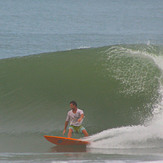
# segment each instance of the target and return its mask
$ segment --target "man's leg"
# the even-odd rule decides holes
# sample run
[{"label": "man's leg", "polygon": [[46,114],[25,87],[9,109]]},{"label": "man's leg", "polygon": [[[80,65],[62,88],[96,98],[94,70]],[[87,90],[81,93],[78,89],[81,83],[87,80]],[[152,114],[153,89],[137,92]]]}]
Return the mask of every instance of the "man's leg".
[{"label": "man's leg", "polygon": [[83,133],[85,137],[89,136],[89,135],[85,129],[81,131],[83,132],[81,133]]},{"label": "man's leg", "polygon": [[68,138],[71,138],[72,136],[72,132],[74,131],[70,128],[69,127]]}]

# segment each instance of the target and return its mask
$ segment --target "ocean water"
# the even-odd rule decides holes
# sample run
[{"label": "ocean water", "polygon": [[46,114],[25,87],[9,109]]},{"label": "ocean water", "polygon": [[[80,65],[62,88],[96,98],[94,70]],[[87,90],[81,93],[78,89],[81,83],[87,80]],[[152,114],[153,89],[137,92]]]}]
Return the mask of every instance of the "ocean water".
[{"label": "ocean water", "polygon": [[[99,162],[120,163],[155,162],[159,163],[163,162],[163,43],[163,0],[139,0],[135,1],[127,0],[85,0],[81,1],[69,0],[6,0],[0,2],[0,109],[0,162],[4,163],[9,162],[23,162],[27,163],[34,162],[38,163],[45,162],[49,163],[60,162]],[[84,138],[92,143],[86,147],[64,147],[56,146],[48,142],[44,139],[43,135],[55,135],[62,136],[66,115],[69,108],[69,101],[76,100],[80,108],[84,110],[85,114],[84,124],[91,137]],[[74,134],[73,137],[81,139],[82,135]]]}]

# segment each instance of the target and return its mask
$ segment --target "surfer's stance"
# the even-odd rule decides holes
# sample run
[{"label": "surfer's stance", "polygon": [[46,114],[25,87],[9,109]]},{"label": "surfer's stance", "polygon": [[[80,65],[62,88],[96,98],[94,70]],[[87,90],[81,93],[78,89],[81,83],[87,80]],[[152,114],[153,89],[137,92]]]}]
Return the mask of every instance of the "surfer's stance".
[{"label": "surfer's stance", "polygon": [[82,125],[83,120],[84,116],[84,113],[82,109],[81,111],[78,107],[77,109],[77,103],[75,101],[71,101],[70,103],[70,107],[71,109],[67,114],[67,116],[64,129],[63,131],[63,135],[65,134],[66,130],[67,127],[69,122],[70,122],[69,130],[68,133],[68,137],[71,138],[72,136],[72,134],[73,132],[82,133],[85,135],[83,136],[89,136],[86,130]]}]

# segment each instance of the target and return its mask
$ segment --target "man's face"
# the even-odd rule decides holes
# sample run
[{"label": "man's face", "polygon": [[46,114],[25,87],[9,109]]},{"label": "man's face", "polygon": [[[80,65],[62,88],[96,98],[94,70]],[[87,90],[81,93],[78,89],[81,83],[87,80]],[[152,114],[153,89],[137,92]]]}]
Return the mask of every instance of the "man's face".
[{"label": "man's face", "polygon": [[70,106],[71,109],[74,109],[75,107],[76,106],[71,103]]}]

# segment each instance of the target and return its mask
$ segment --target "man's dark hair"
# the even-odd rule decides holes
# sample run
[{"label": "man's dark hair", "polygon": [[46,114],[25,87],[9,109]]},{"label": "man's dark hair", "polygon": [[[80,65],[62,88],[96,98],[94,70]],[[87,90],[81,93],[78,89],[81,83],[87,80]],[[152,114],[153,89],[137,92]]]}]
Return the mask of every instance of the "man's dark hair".
[{"label": "man's dark hair", "polygon": [[70,104],[72,104],[76,106],[77,106],[77,105],[76,101],[71,101]]}]

